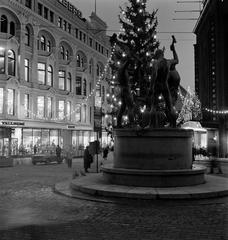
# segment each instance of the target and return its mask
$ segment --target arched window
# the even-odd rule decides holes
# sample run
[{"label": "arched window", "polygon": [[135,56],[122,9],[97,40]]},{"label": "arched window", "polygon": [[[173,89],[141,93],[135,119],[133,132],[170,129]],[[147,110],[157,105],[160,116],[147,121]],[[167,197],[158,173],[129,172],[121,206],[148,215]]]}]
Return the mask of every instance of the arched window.
[{"label": "arched window", "polygon": [[67,78],[66,89],[67,91],[71,91],[71,81],[72,83],[71,73],[68,73]]},{"label": "arched window", "polygon": [[11,21],[10,24],[10,34],[14,36],[15,34],[15,23]]},{"label": "arched window", "polygon": [[46,49],[46,38],[43,36],[42,35],[40,39],[41,45],[41,50],[45,51]]},{"label": "arched window", "polygon": [[47,51],[47,52],[51,52],[51,43],[48,39],[46,47]]},{"label": "arched window", "polygon": [[80,67],[81,59],[81,57],[78,53],[77,58],[77,67]]},{"label": "arched window", "polygon": [[7,17],[4,15],[2,15],[1,18],[0,22],[1,20],[1,32],[7,33],[8,21]]},{"label": "arched window", "polygon": [[61,59],[65,59],[65,50],[63,46],[61,46],[60,49]]},{"label": "arched window", "polygon": [[53,86],[53,69],[51,65],[49,65],[47,71],[47,85],[52,86]]},{"label": "arched window", "polygon": [[30,46],[30,31],[29,27],[26,26],[25,31],[25,45]]},{"label": "arched window", "polygon": [[6,73],[5,72],[5,49],[1,47],[0,48],[0,74]]},{"label": "arched window", "polygon": [[83,95],[86,96],[87,94],[87,83],[85,78],[83,81]]},{"label": "arched window", "polygon": [[14,76],[15,76],[15,55],[14,51],[10,50],[8,50],[8,74]]},{"label": "arched window", "polygon": [[101,70],[100,72],[100,66],[101,65],[97,64],[97,76],[101,76],[100,75]]},{"label": "arched window", "polygon": [[69,51],[67,49],[65,52],[65,59],[68,60],[69,60]]},{"label": "arched window", "polygon": [[93,63],[92,58],[89,63],[89,72],[92,76],[93,72]]}]

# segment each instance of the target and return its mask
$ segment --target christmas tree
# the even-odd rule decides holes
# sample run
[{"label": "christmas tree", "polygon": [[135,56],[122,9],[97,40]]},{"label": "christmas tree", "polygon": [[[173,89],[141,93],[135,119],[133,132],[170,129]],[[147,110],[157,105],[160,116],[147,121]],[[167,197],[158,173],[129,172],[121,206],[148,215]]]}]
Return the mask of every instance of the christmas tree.
[{"label": "christmas tree", "polygon": [[137,125],[141,126],[143,123],[144,113],[147,108],[150,107],[150,95],[152,72],[152,64],[155,50],[159,47],[159,43],[156,37],[157,20],[156,15],[157,11],[155,10],[150,14],[146,9],[146,0],[129,0],[129,3],[123,8],[120,7],[121,11],[119,18],[122,27],[121,34],[113,34],[110,40],[113,50],[112,58],[110,62],[110,66],[112,71],[112,78],[110,81],[110,93],[108,93],[107,98],[110,105],[109,113],[112,115],[112,119],[117,121],[117,126],[124,125]]}]

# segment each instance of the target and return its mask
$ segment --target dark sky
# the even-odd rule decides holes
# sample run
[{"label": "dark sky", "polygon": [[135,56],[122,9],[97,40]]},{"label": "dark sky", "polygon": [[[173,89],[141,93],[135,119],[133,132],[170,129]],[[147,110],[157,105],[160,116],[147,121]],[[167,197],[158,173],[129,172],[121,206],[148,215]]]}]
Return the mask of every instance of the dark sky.
[{"label": "dark sky", "polygon": [[[192,32],[194,28],[196,21],[194,20],[172,20],[175,18],[197,18],[199,14],[198,12],[195,13],[188,10],[199,10],[201,6],[197,3],[179,3],[175,0],[147,0],[147,9],[150,13],[154,9],[158,9],[157,18],[158,16],[158,39],[161,43],[160,47],[165,46],[166,50],[164,55],[168,58],[173,57],[169,49],[169,46],[171,42],[171,35],[174,34],[177,40],[176,48],[179,58],[179,62],[177,69],[181,76],[181,82],[182,86],[186,88],[189,86],[193,91],[194,85],[194,52],[193,45],[195,42],[195,36]],[[127,0],[96,0],[96,13],[101,19],[107,23],[108,27],[107,33],[111,35],[114,31],[118,33],[120,26],[118,19],[120,12],[119,6],[124,6]],[[84,17],[88,19],[92,11],[95,11],[95,0],[70,0],[77,8],[81,10]],[[190,12],[175,12],[176,11],[188,11]]]}]

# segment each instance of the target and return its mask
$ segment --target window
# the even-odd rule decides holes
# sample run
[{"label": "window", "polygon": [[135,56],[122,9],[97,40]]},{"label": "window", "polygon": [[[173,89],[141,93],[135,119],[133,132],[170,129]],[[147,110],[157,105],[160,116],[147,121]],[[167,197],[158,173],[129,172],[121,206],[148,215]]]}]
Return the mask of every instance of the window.
[{"label": "window", "polygon": [[25,117],[29,117],[29,94],[24,94],[24,115]]},{"label": "window", "polygon": [[26,0],[25,2],[25,6],[31,9],[32,5],[32,1],[30,0]]},{"label": "window", "polygon": [[43,63],[38,63],[38,83],[41,84],[45,84],[46,74],[46,65]]},{"label": "window", "polygon": [[106,87],[102,86],[102,102],[106,101],[105,100],[105,88]]},{"label": "window", "polygon": [[66,32],[67,28],[67,23],[65,19],[63,22],[63,28]]},{"label": "window", "polygon": [[24,59],[24,64],[25,78],[24,80],[27,82],[29,82],[29,59]]},{"label": "window", "polygon": [[86,96],[87,94],[87,83],[85,78],[83,81],[83,95]]},{"label": "window", "polygon": [[29,27],[26,26],[25,31],[25,45],[30,46],[30,31]]},{"label": "window", "polygon": [[70,122],[71,118],[71,102],[69,101],[67,101],[67,107],[66,112],[67,110],[66,115],[67,120],[69,120]]},{"label": "window", "polygon": [[66,88],[67,91],[71,91],[71,73],[68,73],[67,77]]},{"label": "window", "polygon": [[10,24],[10,34],[14,36],[15,34],[15,23],[11,21]]},{"label": "window", "polygon": [[51,52],[51,43],[48,39],[46,47],[47,52]]},{"label": "window", "polygon": [[45,113],[44,108],[44,96],[38,96],[37,99],[37,117],[40,118],[44,118],[44,111]]},{"label": "window", "polygon": [[53,116],[53,101],[52,97],[47,97],[47,116],[48,118],[52,118]]},{"label": "window", "polygon": [[44,18],[47,19],[48,19],[48,13],[49,11],[47,7],[44,7]]},{"label": "window", "polygon": [[78,38],[78,30],[79,29],[75,28],[75,37]]},{"label": "window", "polygon": [[100,76],[102,73],[102,68],[100,64],[97,64],[97,76]]},{"label": "window", "polygon": [[54,12],[50,11],[50,22],[52,22],[53,24],[54,20]]},{"label": "window", "polygon": [[5,49],[1,47],[0,48],[0,74],[6,73],[5,72]]},{"label": "window", "polygon": [[2,87],[1,89],[0,87],[0,114],[4,113],[3,112],[3,103],[4,97],[3,92],[4,92]]},{"label": "window", "polygon": [[86,42],[86,34],[83,33],[83,42]]},{"label": "window", "polygon": [[82,40],[82,33],[83,32],[79,31],[79,39]]},{"label": "window", "polygon": [[7,33],[8,21],[7,17],[4,15],[2,15],[1,18],[0,22],[1,20],[1,32]]},{"label": "window", "polygon": [[41,46],[41,50],[45,51],[46,49],[46,38],[43,36],[41,36],[40,40]]},{"label": "window", "polygon": [[97,84],[96,87],[96,95],[97,97],[101,97],[101,84]]},{"label": "window", "polygon": [[69,52],[70,51],[66,50],[65,55],[65,59],[68,60],[69,60]]},{"label": "window", "polygon": [[15,55],[14,51],[10,50],[8,50],[8,74],[14,76],[15,76]]},{"label": "window", "polygon": [[38,14],[42,16],[43,14],[43,5],[39,3],[38,4]]},{"label": "window", "polygon": [[15,111],[14,107],[15,97],[15,90],[13,89],[8,89],[8,95],[7,104],[8,102],[7,107],[7,113],[10,115],[14,115]]},{"label": "window", "polygon": [[81,95],[82,93],[82,86],[81,77],[76,77],[76,95]]},{"label": "window", "polygon": [[62,18],[60,16],[58,19],[58,27],[62,28]]},{"label": "window", "polygon": [[63,120],[65,115],[64,110],[64,104],[65,104],[63,100],[59,100],[58,103],[58,114],[59,120]]},{"label": "window", "polygon": [[60,50],[61,59],[65,59],[65,50],[63,46],[62,47],[61,45]]},{"label": "window", "polygon": [[65,71],[60,70],[59,73],[59,89],[65,90]]},{"label": "window", "polygon": [[89,44],[91,48],[93,43],[93,42],[92,38],[89,38]]},{"label": "window", "polygon": [[86,123],[86,116],[87,106],[85,105],[83,105],[82,110],[82,122]]},{"label": "window", "polygon": [[84,59],[82,55],[80,54],[78,54],[77,57],[77,67],[83,68],[84,66]]},{"label": "window", "polygon": [[81,104],[76,104],[75,113],[75,120],[76,122],[80,122],[81,120]]},{"label": "window", "polygon": [[93,70],[93,63],[92,58],[89,63],[89,72],[92,76]]},{"label": "window", "polygon": [[71,33],[71,24],[68,23],[68,32]]},{"label": "window", "polygon": [[49,86],[53,86],[53,69],[51,65],[49,65],[47,71],[47,85]]}]

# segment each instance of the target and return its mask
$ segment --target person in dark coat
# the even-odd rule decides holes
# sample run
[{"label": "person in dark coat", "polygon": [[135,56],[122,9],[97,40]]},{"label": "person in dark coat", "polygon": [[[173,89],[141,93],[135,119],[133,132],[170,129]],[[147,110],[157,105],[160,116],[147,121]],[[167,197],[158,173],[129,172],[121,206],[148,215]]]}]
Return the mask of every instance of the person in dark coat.
[{"label": "person in dark coat", "polygon": [[62,150],[60,146],[58,145],[57,144],[56,151],[56,155],[59,160],[61,157],[61,150]]},{"label": "person in dark coat", "polygon": [[85,172],[88,172],[88,167],[89,169],[92,161],[92,157],[90,153],[89,152],[89,147],[87,146],[84,152],[84,157],[83,158],[84,162],[84,166]]},{"label": "person in dark coat", "polygon": [[103,151],[103,159],[106,160],[107,160],[108,155],[109,151],[109,150],[108,146],[106,146]]}]

